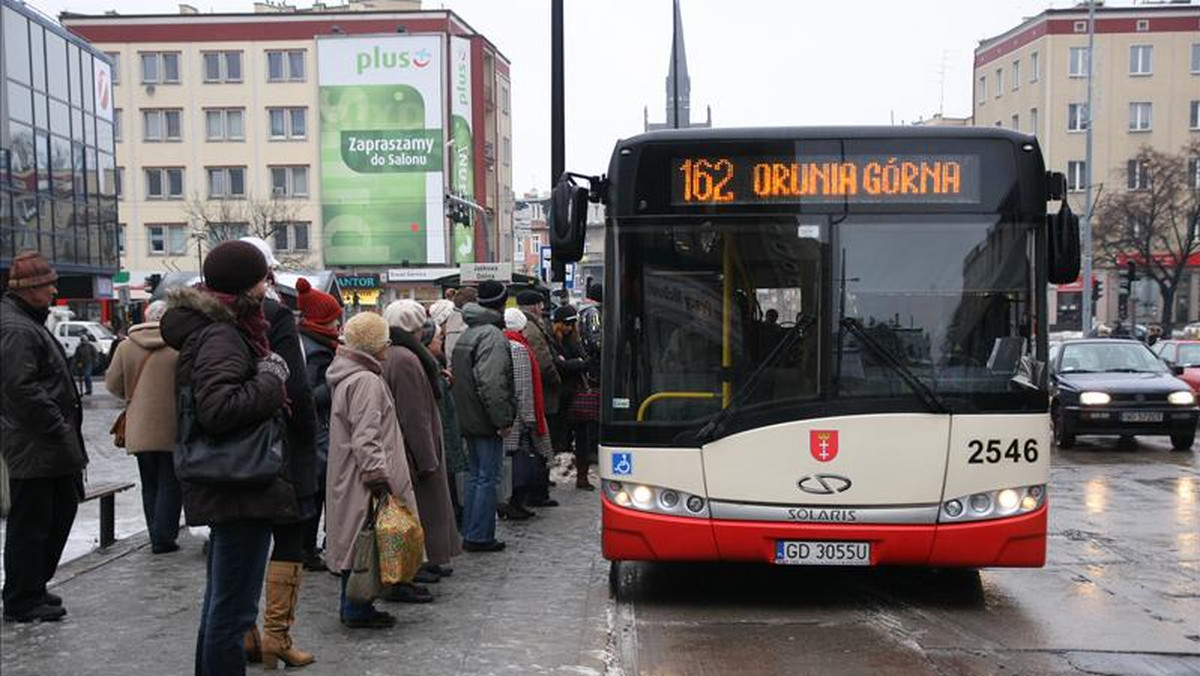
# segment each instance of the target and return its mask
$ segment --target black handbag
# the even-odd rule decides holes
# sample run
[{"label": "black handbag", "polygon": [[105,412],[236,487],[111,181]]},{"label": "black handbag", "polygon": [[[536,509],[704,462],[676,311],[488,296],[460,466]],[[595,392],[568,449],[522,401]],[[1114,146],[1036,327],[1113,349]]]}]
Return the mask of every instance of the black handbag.
[{"label": "black handbag", "polygon": [[223,435],[211,435],[202,430],[196,418],[194,394],[189,386],[181,388],[178,397],[178,421],[177,446],[174,461],[177,478],[183,481],[205,484],[268,484],[278,477],[282,468],[286,424],[279,413],[253,426],[239,429]]}]

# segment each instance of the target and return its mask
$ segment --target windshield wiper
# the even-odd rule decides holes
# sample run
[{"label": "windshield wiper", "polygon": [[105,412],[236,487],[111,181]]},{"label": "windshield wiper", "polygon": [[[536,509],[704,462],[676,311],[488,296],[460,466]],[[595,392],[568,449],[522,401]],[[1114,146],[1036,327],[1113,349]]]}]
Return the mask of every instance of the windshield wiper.
[{"label": "windshield wiper", "polygon": [[1157,371],[1125,367],[1118,368],[1113,368],[1107,369],[1103,372],[1110,373],[1154,373]]},{"label": "windshield wiper", "polygon": [[923,382],[909,369],[897,360],[894,355],[871,337],[862,325],[856,318],[845,317],[840,322],[843,327],[853,335],[890,369],[902,378],[933,413],[948,413],[949,409],[939,395]]},{"label": "windshield wiper", "polygon": [[807,336],[807,332],[816,321],[816,315],[806,315],[789,328],[784,336],[745,381],[742,386],[731,399],[729,405],[720,411],[696,432],[695,438],[698,443],[703,444],[715,437],[720,431],[722,425],[735,413],[740,410],[744,403],[757,387],[768,367],[772,365],[780,355],[784,354],[801,339]]}]

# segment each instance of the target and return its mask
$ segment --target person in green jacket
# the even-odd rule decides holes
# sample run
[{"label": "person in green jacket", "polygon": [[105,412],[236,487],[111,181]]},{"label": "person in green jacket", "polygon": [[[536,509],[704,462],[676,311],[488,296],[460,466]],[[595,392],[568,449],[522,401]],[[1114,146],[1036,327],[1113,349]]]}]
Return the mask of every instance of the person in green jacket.
[{"label": "person in green jacket", "polygon": [[513,386],[513,366],[508,342],[503,333],[503,312],[507,295],[504,285],[494,281],[485,281],[478,287],[478,301],[466,304],[461,311],[468,328],[455,345],[451,360],[454,383],[452,391],[458,413],[460,430],[466,442],[468,454],[468,477],[463,504],[463,549],[472,552],[492,552],[504,549],[505,543],[495,538],[496,496],[504,454],[503,441],[516,416],[516,398]]}]

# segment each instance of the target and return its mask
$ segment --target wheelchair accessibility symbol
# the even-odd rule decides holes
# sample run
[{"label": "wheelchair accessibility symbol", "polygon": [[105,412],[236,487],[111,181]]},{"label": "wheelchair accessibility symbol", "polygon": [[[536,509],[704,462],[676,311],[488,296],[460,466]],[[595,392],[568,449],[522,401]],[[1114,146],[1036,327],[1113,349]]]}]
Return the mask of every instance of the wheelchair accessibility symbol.
[{"label": "wheelchair accessibility symbol", "polygon": [[613,453],[612,458],[612,473],[615,475],[621,475],[626,476],[632,474],[632,453]]}]

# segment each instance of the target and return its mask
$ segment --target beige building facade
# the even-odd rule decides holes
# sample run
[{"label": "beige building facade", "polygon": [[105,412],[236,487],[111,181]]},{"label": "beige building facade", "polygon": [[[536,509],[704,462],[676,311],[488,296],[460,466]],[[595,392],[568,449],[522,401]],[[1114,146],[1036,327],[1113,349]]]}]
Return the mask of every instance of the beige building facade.
[{"label": "beige building facade", "polygon": [[[1127,168],[1143,146],[1175,154],[1200,135],[1200,7],[1184,1],[1161,4],[1096,8],[1094,32],[1093,135],[1093,167],[1090,173],[1094,197],[1102,192],[1128,189]],[[1070,9],[1049,10],[1026,20],[1005,33],[981,42],[975,52],[973,109],[975,125],[997,125],[1037,135],[1048,169],[1066,173],[1072,206],[1079,213],[1084,212],[1084,194],[1089,174],[1085,165],[1086,149],[1088,49],[1088,9],[1086,5]],[[1052,292],[1051,324],[1079,325],[1080,285],[1066,285]],[[1200,317],[1200,275],[1190,274],[1177,297],[1177,317],[1190,321]],[[1101,322],[1116,321],[1118,279],[1114,270],[1096,271],[1105,293],[1095,312]],[[1143,320],[1158,319],[1149,306]]]},{"label": "beige building facade", "polygon": [[[420,11],[420,2],[392,1],[300,10],[281,4],[258,4],[253,14],[200,14],[183,5],[180,14],[144,16],[61,16],[62,25],[96,45],[113,59],[122,262],[133,284],[148,274],[197,269],[201,257],[215,241],[246,235],[264,236],[287,266],[298,269],[332,268],[349,275],[376,274],[385,293],[390,279],[404,280],[382,298],[411,294],[411,287],[426,281],[417,269],[429,267],[431,279],[462,260],[501,261],[512,251],[511,128],[509,69],[507,58],[451,11]],[[431,228],[441,228],[440,245],[429,250],[423,260],[403,256],[361,264],[330,264],[323,250],[328,213],[322,188],[322,134],[319,41],[361,36],[442,36],[442,121],[427,123],[445,131],[438,142],[430,141],[430,153],[443,157],[441,186],[482,208],[472,212],[466,255],[455,250],[463,225],[454,223],[441,211],[442,194],[429,193]],[[470,45],[471,140],[471,188],[451,172],[459,159],[450,119],[452,83],[450,38],[465,38]],[[395,268],[408,268],[403,274],[387,274]]]}]

